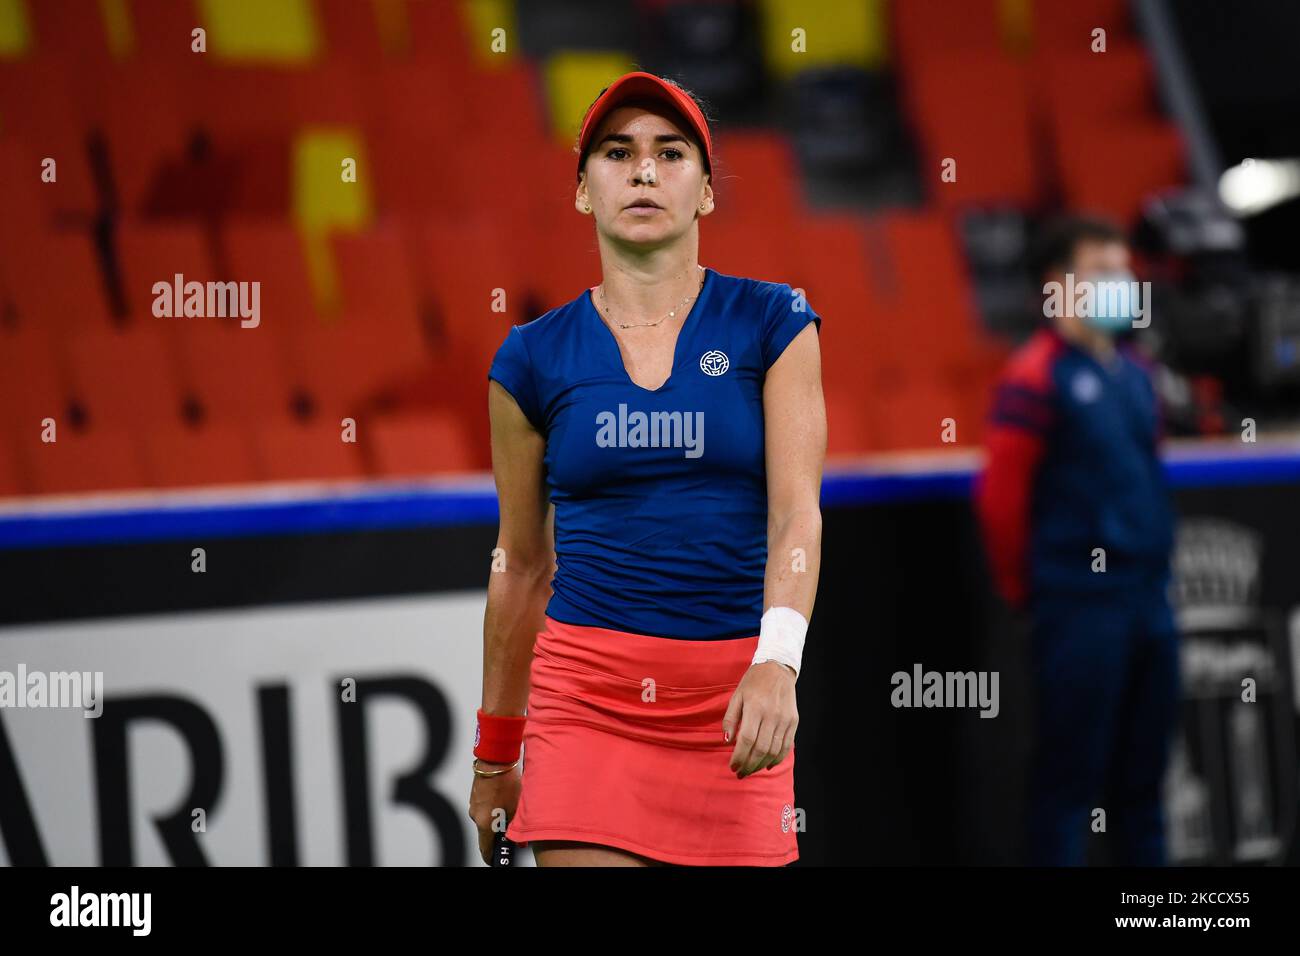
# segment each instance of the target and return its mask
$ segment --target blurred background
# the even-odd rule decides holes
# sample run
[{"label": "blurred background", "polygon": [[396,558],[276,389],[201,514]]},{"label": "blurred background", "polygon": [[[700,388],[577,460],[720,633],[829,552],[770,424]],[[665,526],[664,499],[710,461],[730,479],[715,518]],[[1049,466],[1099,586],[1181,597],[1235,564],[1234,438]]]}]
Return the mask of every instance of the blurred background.
[{"label": "blurred background", "polygon": [[[1042,301],[1024,258],[1037,225],[1061,210],[1106,214],[1131,232],[1139,278],[1153,282],[1153,321],[1140,340],[1155,359],[1181,519],[1177,559],[1187,716],[1168,784],[1172,855],[1179,864],[1295,862],[1300,568],[1300,73],[1293,69],[1300,5],[1251,0],[305,0],[0,0],[0,669],[103,671],[109,706],[98,720],[55,710],[0,713],[0,862],[469,863],[477,858],[464,806],[481,660],[481,619],[496,519],[487,431],[486,367],[507,332],[601,281],[592,222],[573,209],[576,130],[586,107],[615,76],[636,68],[671,76],[702,98],[716,124],[715,213],[701,223],[701,262],[719,271],[802,287],[819,315],[830,434],[823,581],[807,650],[796,790],[807,817],[800,863],[1017,863],[1018,788],[1031,722],[1024,705],[1023,645],[992,596],[967,499],[993,383],[1006,357],[1040,322]],[[890,673],[927,668],[1000,670],[1001,717],[890,708]],[[191,282],[259,283],[257,321],[160,311],[160,290]],[[1237,707],[1242,674],[1259,680],[1259,703]],[[345,679],[356,680],[357,703],[338,700]]]}]

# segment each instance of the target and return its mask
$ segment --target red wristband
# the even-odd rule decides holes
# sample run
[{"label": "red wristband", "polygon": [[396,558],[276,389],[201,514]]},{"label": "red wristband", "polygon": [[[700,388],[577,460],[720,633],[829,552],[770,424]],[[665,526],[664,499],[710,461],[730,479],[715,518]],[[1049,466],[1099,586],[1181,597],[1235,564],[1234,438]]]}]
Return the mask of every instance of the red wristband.
[{"label": "red wristband", "polygon": [[487,714],[480,707],[477,711],[477,722],[473,754],[478,758],[491,763],[509,764],[517,760],[520,756],[526,716],[504,716]]}]

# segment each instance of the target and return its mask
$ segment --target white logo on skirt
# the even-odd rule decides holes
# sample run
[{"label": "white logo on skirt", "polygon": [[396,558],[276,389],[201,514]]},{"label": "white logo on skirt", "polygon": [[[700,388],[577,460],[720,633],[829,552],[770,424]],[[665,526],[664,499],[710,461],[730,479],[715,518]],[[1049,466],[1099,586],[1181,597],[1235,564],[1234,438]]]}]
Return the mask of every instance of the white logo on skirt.
[{"label": "white logo on skirt", "polygon": [[782,832],[789,832],[792,818],[793,810],[791,805],[787,804],[783,807],[782,814]]}]

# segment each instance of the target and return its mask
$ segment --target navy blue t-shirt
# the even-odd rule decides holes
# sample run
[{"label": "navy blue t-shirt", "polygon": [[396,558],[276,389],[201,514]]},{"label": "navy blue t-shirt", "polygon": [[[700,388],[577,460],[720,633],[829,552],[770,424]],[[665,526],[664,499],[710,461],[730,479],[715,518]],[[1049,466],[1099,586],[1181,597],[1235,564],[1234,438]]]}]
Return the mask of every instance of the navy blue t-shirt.
[{"label": "navy blue t-shirt", "polygon": [[802,296],[786,284],[729,276],[707,268],[702,290],[679,332],[670,377],[657,391],[641,388],[628,377],[617,341],[596,310],[589,289],[570,302],[510,331],[487,373],[512,395],[527,418],[546,440],[545,469],[555,516],[556,571],[546,614],[561,622],[680,639],[724,639],[757,635],[761,616],[767,548],[767,504],[762,389],[766,372],[809,321],[821,321]]}]

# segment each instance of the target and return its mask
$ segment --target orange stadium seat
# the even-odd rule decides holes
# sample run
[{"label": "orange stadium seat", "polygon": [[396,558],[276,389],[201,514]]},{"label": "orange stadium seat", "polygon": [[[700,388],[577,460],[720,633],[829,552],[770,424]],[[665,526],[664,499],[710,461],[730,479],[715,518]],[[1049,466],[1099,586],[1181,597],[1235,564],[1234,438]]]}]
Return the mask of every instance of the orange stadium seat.
[{"label": "orange stadium seat", "polygon": [[142,451],[145,472],[152,485],[163,488],[245,483],[256,481],[259,477],[251,436],[244,426],[225,423],[214,423],[195,428],[175,424],[151,429],[145,438]]},{"label": "orange stadium seat", "polygon": [[160,334],[147,328],[127,331],[82,332],[73,337],[70,344],[70,363],[73,391],[88,413],[92,429],[103,426],[144,428],[154,423],[180,421],[180,392],[177,375]]},{"label": "orange stadium seat", "polygon": [[462,423],[453,411],[383,417],[373,420],[367,431],[372,463],[376,474],[393,477],[469,471],[479,466],[472,443],[467,440]]},{"label": "orange stadium seat", "polygon": [[[321,421],[307,424],[292,422],[275,422],[258,425],[253,428],[254,452],[259,472],[265,480],[288,481],[311,479],[349,479],[363,477],[363,467],[356,443],[342,441],[342,427],[337,422]],[[368,421],[359,421],[358,429],[367,427]]]},{"label": "orange stadium seat", "polygon": [[144,488],[148,483],[138,445],[138,432],[122,427],[95,428],[87,432],[79,432],[69,427],[59,427],[56,442],[44,443],[36,436],[19,442],[19,451],[31,491],[37,494],[64,494]]}]

